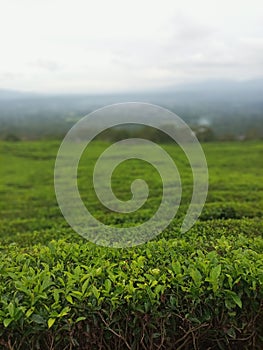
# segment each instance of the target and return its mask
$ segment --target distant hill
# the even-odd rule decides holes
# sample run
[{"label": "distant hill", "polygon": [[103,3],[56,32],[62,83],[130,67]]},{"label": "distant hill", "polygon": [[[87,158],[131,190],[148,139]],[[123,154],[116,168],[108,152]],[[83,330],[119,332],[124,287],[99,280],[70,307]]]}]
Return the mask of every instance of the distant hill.
[{"label": "distant hill", "polygon": [[241,137],[248,135],[258,138],[263,138],[263,80],[256,80],[235,82],[230,80],[209,81],[170,87],[153,91],[148,91],[113,94],[52,94],[36,94],[17,91],[0,90],[0,138],[5,138],[9,134],[16,135],[20,138],[30,138],[63,136],[67,131],[79,118],[100,107],[115,103],[130,101],[147,102],[159,105],[172,110],[192,126],[203,125],[209,126],[218,137],[226,136]]},{"label": "distant hill", "polygon": [[0,100],[12,100],[24,98],[31,98],[35,96],[36,94],[26,92],[16,91],[17,90],[0,89]]}]

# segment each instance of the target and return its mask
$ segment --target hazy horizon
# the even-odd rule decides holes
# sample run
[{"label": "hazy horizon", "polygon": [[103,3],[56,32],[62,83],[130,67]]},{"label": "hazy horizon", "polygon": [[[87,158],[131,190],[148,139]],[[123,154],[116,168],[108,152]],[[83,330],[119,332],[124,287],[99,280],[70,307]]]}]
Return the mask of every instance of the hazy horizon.
[{"label": "hazy horizon", "polygon": [[225,91],[237,92],[240,90],[245,91],[255,91],[257,94],[263,92],[263,78],[259,78],[257,79],[236,80],[226,79],[211,79],[188,83],[182,83],[175,85],[169,85],[161,87],[157,87],[125,90],[106,91],[102,92],[98,91],[71,91],[66,92],[62,90],[60,91],[40,91],[17,89],[11,89],[0,87],[0,98],[11,96],[15,98],[21,96],[29,97],[60,96],[68,95],[75,96],[79,95],[90,96],[131,95],[146,95],[180,93],[185,93],[200,92],[211,93],[211,91],[219,91],[223,93]]}]

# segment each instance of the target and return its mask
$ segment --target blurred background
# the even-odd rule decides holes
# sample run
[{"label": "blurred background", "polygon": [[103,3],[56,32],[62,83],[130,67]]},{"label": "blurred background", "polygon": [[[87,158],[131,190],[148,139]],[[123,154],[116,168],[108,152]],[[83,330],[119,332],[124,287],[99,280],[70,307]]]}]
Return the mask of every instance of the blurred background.
[{"label": "blurred background", "polygon": [[199,1],[189,0],[182,2],[169,0],[159,1],[128,1],[47,0],[1,1],[0,22],[1,53],[0,58],[0,139],[9,141],[62,138],[75,122],[88,113],[100,107],[114,103],[130,101],[142,101],[157,104],[173,111],[188,123],[201,141],[263,139],[263,4],[260,0],[244,1]]}]

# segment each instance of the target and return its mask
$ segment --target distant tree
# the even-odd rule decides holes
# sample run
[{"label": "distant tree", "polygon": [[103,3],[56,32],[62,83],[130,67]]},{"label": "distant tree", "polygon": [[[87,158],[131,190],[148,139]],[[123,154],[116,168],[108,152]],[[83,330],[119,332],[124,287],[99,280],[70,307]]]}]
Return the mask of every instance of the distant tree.
[{"label": "distant tree", "polygon": [[13,142],[17,142],[21,140],[20,139],[19,136],[18,136],[14,134],[8,133],[10,134],[7,134],[4,138],[5,141]]},{"label": "distant tree", "polygon": [[220,135],[219,140],[220,141],[232,141],[237,140],[237,138],[234,134],[230,133],[226,133],[222,135]]},{"label": "distant tree", "polygon": [[[167,143],[174,142],[174,141],[167,133],[155,128],[147,126],[141,128],[136,132],[134,137],[143,138],[145,138],[157,143]],[[165,129],[165,126],[162,126],[163,129]],[[169,130],[168,126],[166,129]]]},{"label": "distant tree", "polygon": [[251,128],[247,130],[245,137],[246,140],[255,140],[260,139],[260,134],[258,130],[254,128]]},{"label": "distant tree", "polygon": [[211,127],[207,126],[203,126],[201,125],[193,129],[196,136],[200,142],[209,142],[217,140],[214,132]]}]

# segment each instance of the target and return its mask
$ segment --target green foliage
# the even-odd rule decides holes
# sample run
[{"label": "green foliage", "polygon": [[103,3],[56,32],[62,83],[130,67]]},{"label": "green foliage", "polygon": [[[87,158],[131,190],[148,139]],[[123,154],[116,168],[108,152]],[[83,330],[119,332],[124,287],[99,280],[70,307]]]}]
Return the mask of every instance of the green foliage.
[{"label": "green foliage", "polygon": [[[166,145],[166,149],[175,159],[181,174],[184,194],[178,215],[167,229],[154,240],[140,246],[128,249],[104,248],[85,241],[68,227],[57,206],[53,186],[53,168],[58,142],[1,143],[1,166],[0,239],[0,349],[106,349],[235,349],[263,349],[263,238],[262,207],[263,194],[262,175],[262,158],[263,145],[259,143],[239,144],[204,144],[210,171],[210,189],[207,202],[200,219],[190,231],[184,234],[180,234],[180,224],[191,198],[192,184],[186,159],[176,146]],[[88,166],[84,156],[80,163],[79,186],[83,199],[95,215],[107,224],[121,226],[135,225],[148,219],[156,209],[160,201],[160,177],[151,168],[142,166],[139,161],[128,162],[115,171],[113,178],[113,189],[121,199],[130,197],[129,183],[138,176],[142,176],[150,185],[150,198],[140,211],[122,216],[108,211],[100,205],[90,185],[91,181],[86,170],[91,171],[97,157],[108,144],[96,142],[87,153],[91,157]]]}]

